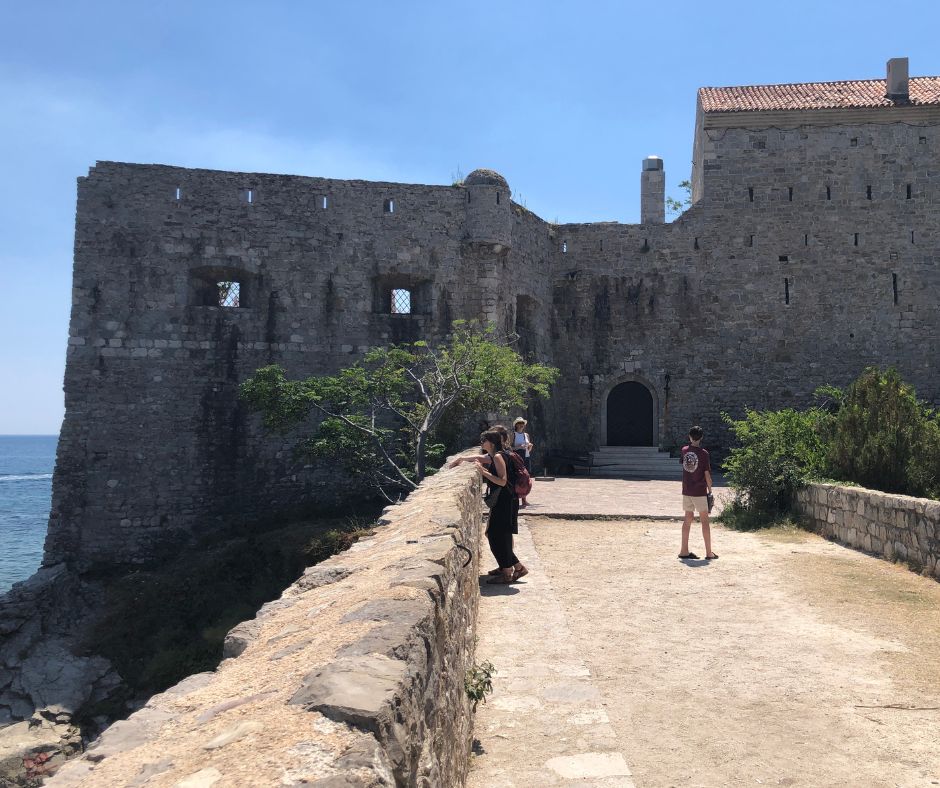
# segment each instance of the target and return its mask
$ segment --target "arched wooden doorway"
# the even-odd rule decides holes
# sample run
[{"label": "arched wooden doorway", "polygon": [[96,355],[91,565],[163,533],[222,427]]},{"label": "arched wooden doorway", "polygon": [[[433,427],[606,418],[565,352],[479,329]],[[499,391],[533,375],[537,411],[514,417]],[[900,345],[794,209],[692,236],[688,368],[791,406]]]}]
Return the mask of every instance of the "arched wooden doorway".
[{"label": "arched wooden doorway", "polygon": [[608,395],[606,404],[607,446],[654,446],[654,432],[653,428],[654,410],[653,398],[649,389],[641,383],[634,381],[628,381],[615,386]]}]

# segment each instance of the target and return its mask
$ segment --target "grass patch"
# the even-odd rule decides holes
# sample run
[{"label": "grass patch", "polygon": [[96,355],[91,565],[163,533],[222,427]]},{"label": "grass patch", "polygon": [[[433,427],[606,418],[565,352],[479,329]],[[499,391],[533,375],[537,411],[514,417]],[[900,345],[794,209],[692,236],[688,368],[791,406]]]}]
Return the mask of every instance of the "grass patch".
[{"label": "grass patch", "polygon": [[221,660],[224,636],[235,624],[253,617],[259,607],[282,593],[306,568],[350,547],[356,540],[371,533],[372,518],[348,517],[299,521],[257,532],[237,531],[224,540],[215,537],[212,544],[197,545],[160,567],[135,571],[115,579],[106,587],[104,608],[106,612],[91,630],[86,646],[89,653],[98,653],[110,660],[126,684],[120,693],[104,704],[84,711],[83,716],[90,717],[100,713],[112,718],[126,714],[126,701],[159,693],[191,674],[214,669]]},{"label": "grass patch", "polygon": [[732,530],[745,532],[758,531],[765,532],[769,535],[774,532],[781,536],[789,534],[794,536],[799,532],[810,530],[807,525],[791,513],[771,512],[756,510],[748,507],[736,500],[731,500],[714,520]]}]

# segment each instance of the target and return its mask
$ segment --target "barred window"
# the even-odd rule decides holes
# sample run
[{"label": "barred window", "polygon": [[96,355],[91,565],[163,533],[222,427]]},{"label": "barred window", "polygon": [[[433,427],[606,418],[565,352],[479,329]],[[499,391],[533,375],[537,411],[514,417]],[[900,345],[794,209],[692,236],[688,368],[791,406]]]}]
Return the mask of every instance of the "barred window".
[{"label": "barred window", "polygon": [[236,281],[217,281],[218,295],[218,305],[222,307],[240,307],[240,283]]},{"label": "barred window", "polygon": [[406,289],[393,289],[391,292],[391,314],[411,314],[412,310],[411,305],[411,291]]}]

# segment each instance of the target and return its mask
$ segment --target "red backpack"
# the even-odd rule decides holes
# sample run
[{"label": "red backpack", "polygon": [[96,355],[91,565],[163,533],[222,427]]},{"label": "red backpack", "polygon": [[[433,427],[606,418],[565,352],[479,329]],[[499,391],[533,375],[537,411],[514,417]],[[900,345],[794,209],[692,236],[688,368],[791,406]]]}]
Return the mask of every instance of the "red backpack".
[{"label": "red backpack", "polygon": [[530,492],[532,488],[532,479],[521,456],[514,451],[508,450],[502,452],[507,464],[507,479],[511,486],[516,497],[526,497]]}]

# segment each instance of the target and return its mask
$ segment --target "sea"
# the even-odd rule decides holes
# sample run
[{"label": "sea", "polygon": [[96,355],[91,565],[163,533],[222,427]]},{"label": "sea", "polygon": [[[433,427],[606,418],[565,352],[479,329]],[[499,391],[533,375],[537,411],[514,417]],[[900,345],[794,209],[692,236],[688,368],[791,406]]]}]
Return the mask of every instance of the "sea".
[{"label": "sea", "polygon": [[52,480],[58,437],[54,435],[26,436],[0,436],[0,594],[6,592],[14,583],[27,578],[40,567],[51,504]]}]

